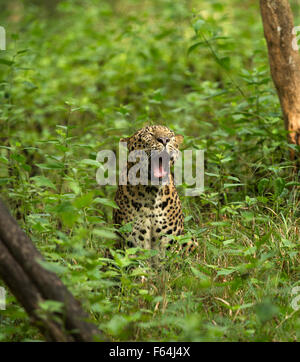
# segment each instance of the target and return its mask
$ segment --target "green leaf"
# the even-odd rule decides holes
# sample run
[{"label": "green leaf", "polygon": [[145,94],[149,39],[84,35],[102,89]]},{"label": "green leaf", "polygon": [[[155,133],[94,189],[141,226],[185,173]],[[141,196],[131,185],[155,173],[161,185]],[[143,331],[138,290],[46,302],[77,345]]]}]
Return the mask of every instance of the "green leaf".
[{"label": "green leaf", "polygon": [[251,221],[255,220],[255,216],[253,212],[247,211],[243,212],[242,211],[241,215],[243,219],[247,222],[251,222]]},{"label": "green leaf", "polygon": [[38,259],[37,261],[42,267],[48,271],[58,274],[62,274],[65,273],[68,269],[69,268],[65,267],[58,263],[50,262],[44,260]]},{"label": "green leaf", "polygon": [[203,19],[198,19],[193,25],[194,30],[196,33],[196,35],[199,31],[200,30],[204,28],[206,24],[205,20]]},{"label": "green leaf", "polygon": [[38,167],[42,169],[60,169],[64,168],[64,164],[60,162],[54,161],[48,161],[50,162],[39,164],[37,164]]},{"label": "green leaf", "polygon": [[259,181],[258,186],[258,190],[260,194],[263,194],[264,193],[266,189],[269,184],[269,179],[265,178],[263,178]]},{"label": "green leaf", "polygon": [[5,65],[10,66],[15,62],[2,58],[0,58],[0,64],[4,64]]},{"label": "green leaf", "polygon": [[0,162],[7,164],[8,164],[9,161],[8,160],[5,156],[0,156]]},{"label": "green leaf", "polygon": [[106,229],[94,229],[93,232],[93,234],[100,237],[100,238],[113,239],[113,240],[118,239],[118,235],[113,231]]},{"label": "green leaf", "polygon": [[232,269],[227,269],[223,268],[217,272],[217,276],[224,275],[229,275],[235,272],[236,271],[233,267]]},{"label": "green leaf", "polygon": [[54,209],[56,212],[61,218],[63,222],[66,226],[72,227],[76,221],[77,221],[79,216],[78,211],[71,203],[70,201],[64,201],[60,204]]},{"label": "green leaf", "polygon": [[62,302],[51,300],[45,300],[47,301],[43,301],[39,302],[39,307],[44,311],[46,311],[52,313],[60,313],[63,309],[64,305]]},{"label": "green leaf", "polygon": [[200,281],[200,286],[204,288],[206,288],[210,286],[211,284],[211,280],[208,276],[197,269],[194,267],[192,266],[190,267],[192,272]]},{"label": "green leaf", "polygon": [[76,208],[81,209],[87,207],[91,205],[93,201],[94,193],[92,192],[90,192],[86,194],[79,197],[75,199],[73,203]]},{"label": "green leaf", "polygon": [[51,188],[55,190],[56,188],[56,187],[50,179],[44,176],[35,176],[31,178],[37,186],[42,187],[47,187]]},{"label": "green leaf", "polygon": [[96,167],[100,167],[101,165],[102,164],[98,162],[98,161],[90,159],[84,159],[80,161],[80,164],[87,165],[95,166]]},{"label": "green leaf", "polygon": [[278,314],[279,310],[279,308],[268,299],[266,299],[266,300],[260,303],[256,304],[255,309],[257,316],[261,323],[263,323],[263,324],[270,320]]},{"label": "green leaf", "polygon": [[116,205],[115,201],[104,198],[100,198],[99,197],[95,198],[93,202],[95,203],[99,203],[104,205],[106,206],[110,206],[110,207],[118,209],[119,208],[117,204]]},{"label": "green leaf", "polygon": [[197,48],[202,45],[203,45],[207,44],[203,41],[200,41],[194,44],[188,48],[187,54],[189,54]]},{"label": "green leaf", "polygon": [[224,186],[224,188],[227,188],[240,186],[244,186],[245,184],[240,183],[232,184],[225,183]]},{"label": "green leaf", "polygon": [[283,191],[285,187],[285,182],[282,178],[278,177],[278,179],[277,177],[274,183],[275,194],[276,196],[280,196]]},{"label": "green leaf", "polygon": [[225,57],[219,58],[217,58],[217,62],[224,68],[228,70],[230,69],[230,57],[226,56]]}]

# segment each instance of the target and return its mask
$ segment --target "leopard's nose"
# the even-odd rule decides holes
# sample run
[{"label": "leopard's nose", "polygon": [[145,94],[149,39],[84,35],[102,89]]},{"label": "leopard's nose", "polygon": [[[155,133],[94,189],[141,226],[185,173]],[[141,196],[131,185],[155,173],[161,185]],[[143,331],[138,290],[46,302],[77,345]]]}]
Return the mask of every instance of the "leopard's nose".
[{"label": "leopard's nose", "polygon": [[159,137],[158,136],[157,141],[163,144],[164,145],[165,145],[171,140],[167,137]]}]

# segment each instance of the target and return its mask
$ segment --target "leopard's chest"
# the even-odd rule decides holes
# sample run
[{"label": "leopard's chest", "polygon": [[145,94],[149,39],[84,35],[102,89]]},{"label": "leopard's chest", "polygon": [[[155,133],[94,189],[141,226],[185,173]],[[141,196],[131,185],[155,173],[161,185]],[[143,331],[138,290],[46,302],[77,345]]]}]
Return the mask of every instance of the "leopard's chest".
[{"label": "leopard's chest", "polygon": [[125,196],[126,204],[120,202],[120,208],[119,215],[123,215],[123,221],[132,223],[132,231],[126,235],[126,239],[135,246],[138,246],[147,249],[155,249],[161,244],[165,244],[168,235],[178,235],[181,231],[183,227],[183,221],[180,202],[177,193],[170,186],[166,186],[159,188],[148,187],[123,190],[123,196]]}]

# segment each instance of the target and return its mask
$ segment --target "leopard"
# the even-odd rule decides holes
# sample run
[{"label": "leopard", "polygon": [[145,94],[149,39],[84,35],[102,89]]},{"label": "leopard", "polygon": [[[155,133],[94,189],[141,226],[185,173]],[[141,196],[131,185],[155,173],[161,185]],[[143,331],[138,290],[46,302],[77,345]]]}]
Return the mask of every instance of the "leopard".
[{"label": "leopard", "polygon": [[[125,143],[128,152],[140,152],[140,159],[143,166],[146,182],[134,184],[127,183],[123,184],[119,183],[115,197],[115,202],[118,207],[114,209],[113,216],[113,222],[119,229],[121,225],[127,224],[131,225],[131,229],[123,234],[121,238],[123,247],[136,247],[151,250],[157,250],[160,256],[165,256],[165,250],[169,250],[177,238],[173,238],[184,234],[184,219],[182,205],[176,187],[174,180],[174,176],[171,170],[178,157],[180,148],[183,142],[184,137],[165,126],[161,125],[150,125],[137,130],[132,136],[125,138],[121,138],[120,142]],[[125,170],[121,171],[128,177],[131,169],[135,167],[137,163],[128,159]]]}]

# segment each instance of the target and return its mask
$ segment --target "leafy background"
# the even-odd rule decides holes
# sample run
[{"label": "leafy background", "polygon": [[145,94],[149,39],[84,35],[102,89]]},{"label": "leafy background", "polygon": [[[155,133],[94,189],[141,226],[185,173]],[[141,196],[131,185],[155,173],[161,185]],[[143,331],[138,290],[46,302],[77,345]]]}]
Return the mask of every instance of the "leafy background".
[{"label": "leafy background", "polygon": [[[150,341],[292,341],[299,339],[300,331],[299,313],[292,308],[292,288],[299,284],[299,180],[289,156],[289,151],[277,96],[270,78],[266,47],[260,17],[258,1],[216,0],[179,1],[169,0],[109,0],[19,1],[0,2],[0,23],[7,31],[7,51],[0,51],[0,181],[1,195],[18,221],[46,258],[46,267],[56,272],[89,313],[92,321],[107,333],[113,340]],[[117,150],[119,137],[129,135],[146,124],[164,124],[185,137],[184,148],[205,149],[205,192],[197,197],[184,197],[185,184],[179,188],[184,209],[187,238],[191,233],[197,237],[199,248],[197,255],[169,252],[157,271],[148,264],[151,253],[132,249],[124,251],[113,249],[115,237],[112,215],[115,186],[98,187],[95,176],[99,165],[95,157],[101,149]],[[28,317],[12,295],[8,294],[6,311],[0,311],[0,341],[44,340],[37,330],[30,325]],[[47,302],[40,306],[43,313],[50,313],[59,308],[55,303]],[[299,2],[292,1],[296,24],[299,24]],[[106,248],[112,248],[113,259],[107,259]]]}]

